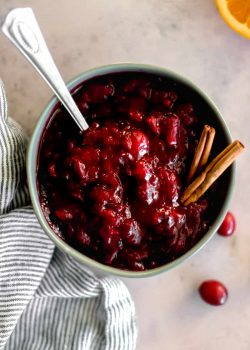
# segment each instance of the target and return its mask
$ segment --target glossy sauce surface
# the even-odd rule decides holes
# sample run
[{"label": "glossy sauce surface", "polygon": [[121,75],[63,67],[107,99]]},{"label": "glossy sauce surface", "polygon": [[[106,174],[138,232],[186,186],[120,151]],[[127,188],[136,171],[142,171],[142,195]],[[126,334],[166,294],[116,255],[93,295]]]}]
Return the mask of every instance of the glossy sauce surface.
[{"label": "glossy sauce surface", "polygon": [[175,259],[191,248],[206,232],[212,219],[212,215],[204,197],[197,203],[186,206],[180,205],[180,197],[186,185],[187,174],[203,124],[196,113],[194,106],[176,91],[175,87],[162,79],[148,74],[122,73],[95,78],[84,83],[74,96],[79,108],[87,118],[90,128],[84,133],[79,132],[74,123],[63,108],[59,108],[44,132],[38,164],[38,184],[42,209],[53,230],[64,240],[81,252],[94,259],[108,265],[130,270],[142,270],[157,267]]}]

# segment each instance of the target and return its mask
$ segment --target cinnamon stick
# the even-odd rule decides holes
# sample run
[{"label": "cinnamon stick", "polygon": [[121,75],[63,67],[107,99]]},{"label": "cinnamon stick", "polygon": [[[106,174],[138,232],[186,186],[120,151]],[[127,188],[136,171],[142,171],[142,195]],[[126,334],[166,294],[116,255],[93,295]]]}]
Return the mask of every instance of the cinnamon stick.
[{"label": "cinnamon stick", "polygon": [[244,149],[244,145],[239,141],[235,141],[228,146],[212,161],[210,163],[205,169],[187,188],[182,196],[181,201],[184,205],[187,205],[198,200],[207,190],[218,178],[233,162],[239,155]]},{"label": "cinnamon stick", "polygon": [[215,129],[209,126],[210,125],[205,125],[202,132],[199,142],[196,149],[195,153],[189,172],[187,182],[189,183],[197,172],[198,172],[206,165],[212,146],[215,134]]}]

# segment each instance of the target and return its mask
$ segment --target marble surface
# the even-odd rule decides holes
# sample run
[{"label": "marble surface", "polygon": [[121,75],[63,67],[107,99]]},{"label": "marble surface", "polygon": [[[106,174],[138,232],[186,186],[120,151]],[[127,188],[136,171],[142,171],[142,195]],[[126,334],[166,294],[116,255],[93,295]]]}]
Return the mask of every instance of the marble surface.
[{"label": "marble surface", "polygon": [[[36,14],[49,46],[62,74],[66,81],[80,72],[95,66],[116,62],[141,62],[154,64],[173,69],[189,77],[209,94],[221,110],[234,138],[239,138],[250,150],[249,143],[250,117],[249,113],[250,87],[250,71],[249,66],[250,42],[236,34],[224,24],[216,9],[214,1],[187,0],[53,0],[33,1],[1,0],[1,15],[5,14],[8,9],[19,6],[32,6]],[[137,350],[182,350],[250,349],[250,258],[249,201],[250,191],[249,174],[250,154],[248,150],[238,161],[238,171],[235,192],[230,206],[237,218],[237,231],[234,237],[226,239],[217,235],[197,255],[170,272],[147,280],[125,280],[133,296],[136,306],[139,331]],[[30,135],[42,109],[52,94],[43,81],[9,42],[1,34],[0,39],[0,76],[4,81],[8,95],[10,114],[23,125]],[[229,298],[227,304],[218,308],[209,306],[202,302],[197,293],[197,286],[206,278],[215,278],[221,280],[229,287]]]}]

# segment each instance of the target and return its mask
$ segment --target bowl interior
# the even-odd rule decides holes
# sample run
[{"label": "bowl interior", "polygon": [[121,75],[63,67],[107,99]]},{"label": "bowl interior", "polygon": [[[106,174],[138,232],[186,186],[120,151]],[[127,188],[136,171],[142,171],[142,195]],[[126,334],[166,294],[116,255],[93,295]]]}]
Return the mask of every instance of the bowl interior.
[{"label": "bowl interior", "polygon": [[[58,247],[98,273],[105,274],[112,274],[127,277],[148,277],[170,269],[176,266],[199,250],[214,234],[221,223],[227,210],[232,191],[235,173],[235,165],[231,166],[220,178],[220,195],[217,200],[215,217],[208,232],[202,237],[200,241],[187,252],[172,262],[166,264],[157,268],[140,272],[123,270],[105,265],[94,260],[84,255],[73,248],[59,238],[53,231],[47,222],[43,214],[39,201],[36,176],[39,156],[40,142],[47,127],[55,111],[58,107],[58,99],[54,97],[49,103],[41,115],[31,139],[28,152],[27,163],[27,168],[28,180],[32,203],[36,214],[41,225],[45,231]],[[184,96],[187,101],[191,101],[195,108],[197,114],[203,125],[208,124],[212,126],[216,129],[216,136],[212,151],[213,155],[217,154],[231,142],[231,137],[227,127],[218,109],[205,93],[198,88],[190,81],[173,72],[160,68],[144,65],[124,64],[101,67],[94,69],[80,75],[71,81],[68,86],[72,93],[85,81],[94,77],[114,73],[126,72],[147,73],[162,77],[167,81],[168,86],[172,86],[179,95]]]}]

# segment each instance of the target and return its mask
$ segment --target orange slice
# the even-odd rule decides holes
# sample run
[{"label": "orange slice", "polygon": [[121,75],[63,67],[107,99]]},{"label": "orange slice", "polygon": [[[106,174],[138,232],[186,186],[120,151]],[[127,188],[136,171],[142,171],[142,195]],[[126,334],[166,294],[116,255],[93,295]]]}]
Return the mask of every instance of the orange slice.
[{"label": "orange slice", "polygon": [[250,39],[250,0],[216,0],[217,6],[221,15],[227,24],[234,30],[249,39]]}]

